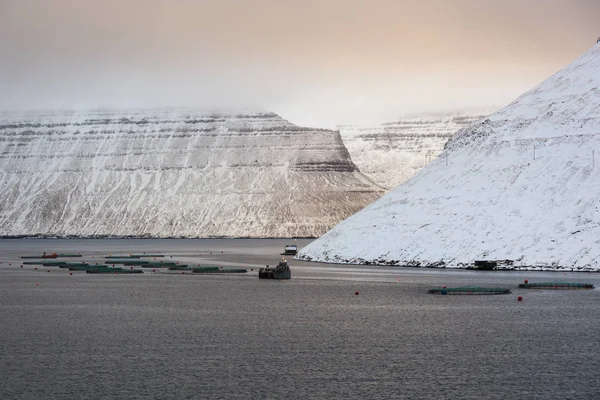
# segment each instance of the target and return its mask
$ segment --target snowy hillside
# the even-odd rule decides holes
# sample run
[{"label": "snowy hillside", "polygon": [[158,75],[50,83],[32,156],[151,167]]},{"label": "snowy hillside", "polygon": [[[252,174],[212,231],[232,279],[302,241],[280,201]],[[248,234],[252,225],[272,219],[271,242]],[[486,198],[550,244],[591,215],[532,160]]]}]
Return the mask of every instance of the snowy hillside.
[{"label": "snowy hillside", "polygon": [[298,237],[317,236],[382,195],[383,191],[357,170],[336,131],[300,128],[271,113],[213,114],[167,110],[154,111],[23,114],[0,114],[0,235],[148,236],[155,237]]},{"label": "snowy hillside", "polygon": [[588,269],[600,269],[600,43],[570,65],[483,122],[462,130],[447,144],[445,152],[406,183],[340,224],[322,237],[302,250],[298,258],[332,262],[457,267],[471,264],[476,260],[508,260],[507,266]]},{"label": "snowy hillside", "polygon": [[410,178],[425,165],[435,158],[443,151],[443,147],[452,135],[462,128],[483,120],[491,111],[486,112],[412,116],[406,117],[394,122],[365,126],[355,125],[338,126],[343,140],[351,155],[353,161],[363,173],[387,189],[393,189]]}]

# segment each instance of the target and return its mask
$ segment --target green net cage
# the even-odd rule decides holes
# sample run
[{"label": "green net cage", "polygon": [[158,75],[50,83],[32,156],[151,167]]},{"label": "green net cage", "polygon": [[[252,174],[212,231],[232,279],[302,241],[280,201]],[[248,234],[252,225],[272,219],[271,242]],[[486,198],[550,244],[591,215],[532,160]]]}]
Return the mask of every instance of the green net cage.
[{"label": "green net cage", "polygon": [[456,287],[452,288],[440,287],[430,289],[428,293],[432,294],[449,295],[493,295],[510,294],[511,292],[509,289],[503,288],[473,287],[470,286],[466,287]]},{"label": "green net cage", "polygon": [[564,282],[541,282],[539,283],[524,283],[519,285],[519,288],[526,289],[538,289],[561,290],[568,290],[591,289],[595,288],[593,284],[580,283]]}]

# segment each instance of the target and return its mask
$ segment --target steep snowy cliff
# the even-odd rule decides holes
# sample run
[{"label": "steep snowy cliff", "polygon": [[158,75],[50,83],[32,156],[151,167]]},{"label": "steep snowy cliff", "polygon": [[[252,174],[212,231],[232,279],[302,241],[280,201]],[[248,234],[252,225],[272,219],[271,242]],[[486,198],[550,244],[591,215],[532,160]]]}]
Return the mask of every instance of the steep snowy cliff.
[{"label": "steep snowy cliff", "polygon": [[197,113],[179,110],[147,110],[126,112],[0,114],[0,235],[37,235],[187,237],[278,237],[317,236],[382,195],[382,190],[357,170],[337,132],[298,127],[271,113],[217,114]]},{"label": "steep snowy cliff", "polygon": [[412,116],[407,116],[396,121],[373,125],[350,125],[338,126],[343,140],[351,155],[353,161],[363,173],[387,189],[393,189],[410,178],[424,166],[437,157],[443,150],[445,144],[457,131],[484,119],[492,110],[479,112]]},{"label": "steep snowy cliff", "polygon": [[299,258],[323,261],[431,266],[466,266],[477,260],[512,260],[512,266],[541,266],[551,268],[600,269],[600,43],[570,65],[483,122],[462,130],[449,141],[443,154],[406,183],[340,224],[322,237],[302,250]]}]

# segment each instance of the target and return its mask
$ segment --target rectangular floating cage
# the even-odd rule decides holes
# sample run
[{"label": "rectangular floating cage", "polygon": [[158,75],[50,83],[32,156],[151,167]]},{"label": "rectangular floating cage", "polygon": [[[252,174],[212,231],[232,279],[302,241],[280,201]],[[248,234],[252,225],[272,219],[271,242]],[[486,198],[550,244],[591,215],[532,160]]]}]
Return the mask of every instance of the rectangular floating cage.
[{"label": "rectangular floating cage", "polygon": [[90,268],[86,269],[86,273],[105,274],[134,274],[143,273],[143,270],[139,269],[129,269],[113,268],[106,268],[100,267],[102,268]]},{"label": "rectangular floating cage", "polygon": [[207,266],[203,267],[199,266],[200,267],[196,267],[192,268],[192,272],[197,273],[246,273],[248,269],[238,268],[223,268],[216,266]]},{"label": "rectangular floating cage", "polygon": [[192,268],[192,272],[197,273],[214,273],[219,271],[219,267],[215,266],[203,266],[205,267],[197,266],[199,267],[194,267]]},{"label": "rectangular floating cage", "polygon": [[[171,270],[189,270],[192,268],[188,265],[184,264],[180,264],[176,265],[170,265],[168,269]],[[156,267],[156,265],[152,266],[155,267]],[[162,264],[163,266],[165,265],[163,264]]]},{"label": "rectangular floating cage", "polygon": [[108,255],[110,256],[106,256],[105,259],[136,259],[140,258],[139,256],[129,255]]},{"label": "rectangular floating cage", "polygon": [[509,294],[512,292],[508,289],[504,288],[497,288],[475,287],[459,287],[451,288],[437,287],[429,290],[428,293],[432,294],[451,295],[494,295]]},{"label": "rectangular floating cage", "polygon": [[535,289],[558,290],[570,290],[591,289],[595,288],[593,284],[578,283],[560,282],[542,282],[540,283],[527,283],[519,284],[519,288],[526,289]]}]

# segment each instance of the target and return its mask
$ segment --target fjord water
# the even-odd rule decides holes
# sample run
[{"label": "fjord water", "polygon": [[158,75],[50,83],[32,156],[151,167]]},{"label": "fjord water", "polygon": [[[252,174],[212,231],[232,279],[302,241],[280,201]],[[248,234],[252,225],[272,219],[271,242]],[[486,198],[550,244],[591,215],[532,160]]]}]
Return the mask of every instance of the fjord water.
[{"label": "fjord water", "polygon": [[[0,240],[0,399],[79,399],[286,398],[402,398],[503,399],[507,398],[600,399],[600,342],[600,291],[525,291],[515,287],[522,281],[578,281],[600,285],[600,275],[590,273],[486,272],[329,265],[289,261],[293,276],[291,281],[266,281],[257,279],[257,267],[277,261],[287,240]],[[127,275],[95,275],[49,268],[20,267],[18,255],[39,254],[44,251],[81,252],[91,261],[102,255],[141,252],[165,253],[178,260],[254,268],[245,275],[202,275],[158,273]],[[515,288],[508,296],[438,296],[426,294],[429,287],[441,285],[455,286],[471,284]],[[299,248],[311,240],[298,240]]]}]

